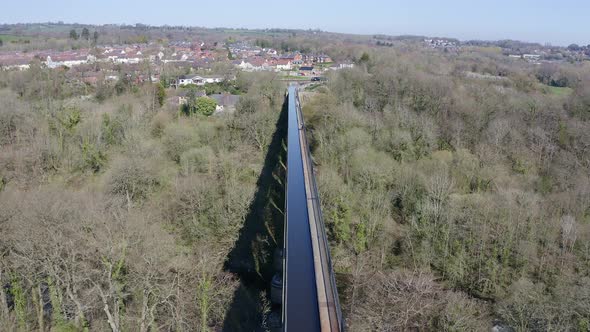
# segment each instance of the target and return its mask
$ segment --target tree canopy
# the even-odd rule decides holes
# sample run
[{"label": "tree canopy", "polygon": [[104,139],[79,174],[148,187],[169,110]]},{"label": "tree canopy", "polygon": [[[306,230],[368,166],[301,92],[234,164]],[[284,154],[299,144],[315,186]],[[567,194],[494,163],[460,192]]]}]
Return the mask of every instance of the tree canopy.
[{"label": "tree canopy", "polygon": [[196,101],[196,111],[201,114],[208,116],[212,115],[216,109],[217,103],[214,99],[207,97],[198,97]]},{"label": "tree canopy", "polygon": [[81,33],[81,38],[83,38],[83,39],[88,41],[90,38],[90,33],[88,29],[88,28],[84,27]]},{"label": "tree canopy", "polygon": [[74,40],[78,40],[79,38],[79,36],[75,29],[72,29],[69,34],[69,37]]}]

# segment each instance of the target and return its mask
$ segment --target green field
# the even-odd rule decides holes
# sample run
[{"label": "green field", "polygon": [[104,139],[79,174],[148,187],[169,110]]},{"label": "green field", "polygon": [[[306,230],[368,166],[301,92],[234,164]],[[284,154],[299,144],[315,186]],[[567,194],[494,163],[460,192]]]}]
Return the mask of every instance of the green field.
[{"label": "green field", "polygon": [[0,34],[0,40],[2,40],[4,44],[13,43],[17,44],[26,43],[30,43],[32,39],[31,37],[25,36],[20,36],[5,34]]},{"label": "green field", "polygon": [[315,67],[320,68],[328,68],[330,67],[335,63],[331,62],[326,62],[324,63],[317,63],[313,66]]},{"label": "green field", "polygon": [[289,80],[306,81],[311,80],[311,77],[309,76],[283,76],[282,75],[281,80]]},{"label": "green field", "polygon": [[544,87],[548,93],[559,96],[570,96],[573,91],[574,90],[568,87],[561,87],[547,86],[545,87]]}]

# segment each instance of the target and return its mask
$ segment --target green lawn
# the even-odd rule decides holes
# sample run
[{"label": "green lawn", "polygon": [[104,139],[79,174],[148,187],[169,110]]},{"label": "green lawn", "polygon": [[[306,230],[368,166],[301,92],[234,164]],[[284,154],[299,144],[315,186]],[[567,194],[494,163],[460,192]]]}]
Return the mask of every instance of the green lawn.
[{"label": "green lawn", "polygon": [[30,43],[32,39],[31,37],[25,36],[20,36],[5,34],[0,34],[0,38],[5,44],[12,43]]},{"label": "green lawn", "polygon": [[568,87],[560,87],[548,86],[543,87],[550,93],[554,95],[561,96],[566,96],[570,95],[573,91],[574,90]]},{"label": "green lawn", "polygon": [[282,76],[281,79],[284,80],[300,80],[302,81],[311,80],[311,76]]},{"label": "green lawn", "polygon": [[317,63],[313,66],[315,67],[322,68],[327,68],[333,65],[335,63],[331,62],[326,62],[324,63]]}]

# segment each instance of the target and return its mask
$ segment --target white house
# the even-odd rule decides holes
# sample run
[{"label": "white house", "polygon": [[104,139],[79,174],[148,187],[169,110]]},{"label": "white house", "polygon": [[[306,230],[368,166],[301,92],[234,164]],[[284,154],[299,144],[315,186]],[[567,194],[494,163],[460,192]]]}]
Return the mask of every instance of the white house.
[{"label": "white house", "polygon": [[291,61],[287,61],[286,63],[284,62],[278,62],[276,66],[276,69],[279,70],[291,70],[292,68],[292,66]]},{"label": "white house", "polygon": [[203,79],[202,77],[203,83],[203,84],[218,83],[222,82],[223,80],[223,78],[219,77],[204,77]]},{"label": "white house", "polygon": [[184,86],[193,84],[198,85],[204,85],[205,83],[202,77],[198,76],[189,76],[183,75],[178,78],[178,85],[180,86]]},{"label": "white house", "polygon": [[268,71],[273,70],[273,67],[268,63],[264,61],[251,61],[247,62],[243,60],[240,62],[242,63],[235,65],[239,68],[245,71]]},{"label": "white house", "polygon": [[193,76],[182,75],[177,79],[178,86],[184,86],[193,84],[198,86],[202,86],[206,84],[217,83],[219,83],[223,81],[223,77],[202,77],[197,75]]},{"label": "white house", "polygon": [[253,70],[254,68],[254,66],[250,63],[243,60],[242,60],[240,64],[239,64],[236,66],[243,70]]},{"label": "white house", "polygon": [[23,64],[12,64],[8,65],[0,64],[0,69],[5,70],[10,70],[17,69],[23,71],[21,70],[26,70],[30,68],[30,64],[26,63],[21,63]]},{"label": "white house", "polygon": [[526,59],[530,59],[537,60],[541,58],[541,55],[535,54],[523,54],[523,58]]},{"label": "white house", "polygon": [[51,56],[47,56],[46,62],[47,68],[56,68],[62,66],[72,67],[75,66],[96,61],[96,57],[89,54],[85,56],[83,55],[75,56],[77,55],[71,56],[67,56],[62,59],[55,61],[52,60]]}]

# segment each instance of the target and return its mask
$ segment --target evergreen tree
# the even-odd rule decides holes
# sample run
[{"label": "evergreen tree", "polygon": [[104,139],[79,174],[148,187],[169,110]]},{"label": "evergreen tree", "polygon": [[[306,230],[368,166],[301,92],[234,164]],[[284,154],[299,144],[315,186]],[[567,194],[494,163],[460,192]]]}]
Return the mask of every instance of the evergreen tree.
[{"label": "evergreen tree", "polygon": [[72,29],[69,34],[70,38],[74,40],[78,40],[79,36],[75,29]]},{"label": "evergreen tree", "polygon": [[161,108],[164,104],[164,103],[166,96],[166,92],[164,86],[160,83],[158,83],[156,89],[157,89],[156,93],[156,97],[159,105]]},{"label": "evergreen tree", "polygon": [[88,29],[87,28],[83,28],[81,35],[82,38],[88,41],[90,38],[90,33]]}]

